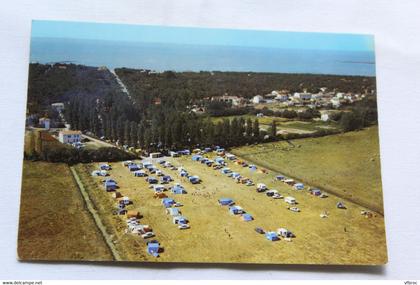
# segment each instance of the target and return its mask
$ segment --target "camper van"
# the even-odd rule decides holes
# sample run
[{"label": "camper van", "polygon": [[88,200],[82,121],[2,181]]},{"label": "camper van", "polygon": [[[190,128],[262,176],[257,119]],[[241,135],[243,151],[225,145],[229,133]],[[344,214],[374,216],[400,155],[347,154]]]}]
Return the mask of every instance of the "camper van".
[{"label": "camper van", "polygon": [[296,199],[293,197],[287,196],[289,197],[285,197],[284,200],[285,202],[289,204],[294,205],[296,204]]},{"label": "camper van", "polygon": [[257,192],[263,192],[267,190],[268,189],[266,185],[262,183],[259,183],[257,186]]}]

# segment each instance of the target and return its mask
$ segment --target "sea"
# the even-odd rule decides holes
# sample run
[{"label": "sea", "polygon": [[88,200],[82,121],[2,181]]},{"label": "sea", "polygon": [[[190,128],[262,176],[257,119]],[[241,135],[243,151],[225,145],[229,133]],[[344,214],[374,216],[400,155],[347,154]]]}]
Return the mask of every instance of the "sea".
[{"label": "sea", "polygon": [[344,51],[299,49],[295,50],[276,48],[205,45],[191,45],[160,43],[127,42],[78,39],[50,38],[43,38],[33,37],[31,41],[30,61],[46,64],[58,62],[80,64],[90,66],[105,66],[111,69],[120,68],[151,69],[159,72],[167,70],[178,71],[222,71],[245,72],[294,73],[317,74],[346,75],[375,76],[375,57],[374,52],[358,51]]}]

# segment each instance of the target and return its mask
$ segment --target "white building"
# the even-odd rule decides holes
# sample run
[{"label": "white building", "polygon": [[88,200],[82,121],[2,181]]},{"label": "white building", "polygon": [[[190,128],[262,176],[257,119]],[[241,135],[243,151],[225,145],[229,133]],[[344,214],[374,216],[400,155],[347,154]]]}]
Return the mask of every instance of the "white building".
[{"label": "white building", "polygon": [[305,93],[300,93],[299,95],[299,99],[304,100],[310,100],[312,98],[312,94],[311,93],[303,92]]},{"label": "white building", "polygon": [[58,112],[62,112],[65,108],[64,103],[60,102],[56,102],[58,103],[52,103],[51,105],[52,109],[56,110]]},{"label": "white building", "polygon": [[65,144],[80,143],[81,141],[81,131],[64,130],[59,132],[59,140],[60,142]]},{"label": "white building", "polygon": [[40,124],[43,128],[48,130],[49,128],[50,130],[50,119],[48,118],[43,117],[39,119],[39,126]]},{"label": "white building", "polygon": [[288,96],[287,94],[279,94],[274,98],[276,101],[283,102],[287,101],[289,97]]},{"label": "white building", "polygon": [[251,100],[252,103],[257,104],[264,102],[264,98],[260,95],[255,95],[257,96],[254,96]]},{"label": "white building", "polygon": [[335,108],[339,108],[341,106],[340,99],[336,97],[335,97],[330,100],[330,101],[333,107]]}]

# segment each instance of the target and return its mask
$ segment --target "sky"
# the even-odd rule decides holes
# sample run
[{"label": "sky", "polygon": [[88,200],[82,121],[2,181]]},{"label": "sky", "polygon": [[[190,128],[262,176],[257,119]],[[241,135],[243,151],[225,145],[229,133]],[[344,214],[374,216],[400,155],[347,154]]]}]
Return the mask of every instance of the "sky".
[{"label": "sky", "polygon": [[291,32],[221,29],[176,27],[153,26],[141,25],[113,24],[78,22],[52,21],[34,20],[32,23],[32,38],[57,38],[80,39],[133,42],[154,43],[165,43],[199,45],[231,46],[252,47],[275,48],[303,50],[315,50],[356,51],[365,51],[372,52],[374,49],[374,41],[373,36],[369,35],[321,33]]}]

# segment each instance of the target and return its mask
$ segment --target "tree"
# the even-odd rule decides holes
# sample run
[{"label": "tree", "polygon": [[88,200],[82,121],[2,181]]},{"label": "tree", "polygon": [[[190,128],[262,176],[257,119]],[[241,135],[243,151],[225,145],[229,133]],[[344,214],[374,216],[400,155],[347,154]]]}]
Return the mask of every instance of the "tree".
[{"label": "tree", "polygon": [[256,140],[259,140],[260,132],[259,122],[258,119],[256,119],[254,120],[253,129],[253,135]]},{"label": "tree", "polygon": [[277,137],[277,124],[276,120],[273,120],[270,127],[270,137],[275,138]]},{"label": "tree", "polygon": [[359,129],[363,127],[363,121],[360,115],[355,112],[347,112],[343,113],[340,120],[340,124],[343,130],[346,131],[351,131]]},{"label": "tree", "polygon": [[252,120],[249,118],[248,117],[246,124],[246,130],[245,130],[247,138],[250,139],[252,138],[253,130]]}]

